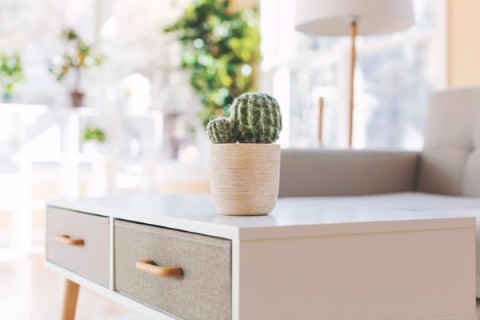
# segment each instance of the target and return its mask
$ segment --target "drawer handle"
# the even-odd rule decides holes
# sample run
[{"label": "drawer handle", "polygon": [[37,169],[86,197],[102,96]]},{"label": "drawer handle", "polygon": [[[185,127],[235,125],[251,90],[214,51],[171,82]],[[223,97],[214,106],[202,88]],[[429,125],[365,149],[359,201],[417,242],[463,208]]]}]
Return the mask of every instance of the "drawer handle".
[{"label": "drawer handle", "polygon": [[68,235],[60,235],[56,236],[56,241],[66,245],[75,246],[83,246],[84,244],[84,240],[82,239],[76,239],[72,238]]},{"label": "drawer handle", "polygon": [[136,269],[142,272],[148,273],[156,276],[163,277],[183,277],[183,269],[179,267],[175,266],[160,266],[156,265],[154,261],[149,259],[141,259],[136,262]]}]

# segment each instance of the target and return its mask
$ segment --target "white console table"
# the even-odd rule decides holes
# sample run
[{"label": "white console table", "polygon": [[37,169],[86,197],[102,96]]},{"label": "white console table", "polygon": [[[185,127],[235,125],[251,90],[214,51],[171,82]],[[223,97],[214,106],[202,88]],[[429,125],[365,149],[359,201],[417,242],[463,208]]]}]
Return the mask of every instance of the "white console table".
[{"label": "white console table", "polygon": [[88,287],[140,312],[162,319],[226,319],[243,320],[276,319],[475,319],[475,218],[451,218],[444,216],[427,216],[410,212],[340,209],[314,206],[308,198],[280,199],[271,215],[256,217],[229,217],[215,214],[209,196],[181,196],[133,195],[96,198],[49,200],[47,210],[47,245],[46,264],[68,279],[65,293],[63,319],[74,319],[78,285]]}]

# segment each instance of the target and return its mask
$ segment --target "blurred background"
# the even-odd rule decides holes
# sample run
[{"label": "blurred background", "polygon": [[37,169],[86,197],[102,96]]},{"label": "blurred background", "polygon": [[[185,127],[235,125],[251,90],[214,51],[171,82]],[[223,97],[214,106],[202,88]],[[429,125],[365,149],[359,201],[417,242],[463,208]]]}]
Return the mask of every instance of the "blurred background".
[{"label": "blurred background", "polygon": [[[283,148],[348,148],[348,109],[350,54],[350,37],[309,36],[295,31],[295,0],[0,0],[0,319],[58,319],[63,279],[43,267],[45,215],[45,197],[101,196],[109,194],[142,193],[168,194],[209,192],[207,158],[209,142],[205,132],[206,122],[218,116],[227,115],[233,98],[244,92],[261,91],[273,95],[280,103],[284,126],[279,142]],[[377,36],[358,36],[357,41],[357,61],[355,69],[355,103],[353,148],[420,150],[423,144],[423,125],[432,91],[449,87],[480,84],[480,43],[478,39],[480,2],[476,0],[413,0],[415,24],[403,31]],[[114,319],[113,315],[127,315],[132,312],[85,290],[80,296],[80,304],[88,304],[88,308],[79,308],[78,319]]]},{"label": "blurred background", "polygon": [[[204,128],[209,119],[228,113],[228,106],[234,97],[243,92],[256,90],[270,93],[279,100],[284,118],[284,128],[279,142],[284,147],[311,148],[343,148],[347,146],[348,73],[350,45],[348,37],[319,37],[300,34],[294,30],[295,0],[236,0],[230,2],[207,0],[131,1],[119,0],[0,0],[0,255],[7,257],[42,252],[44,232],[44,197],[96,195],[132,192],[151,192],[166,194],[184,192],[208,192],[207,148],[209,143]],[[422,127],[432,90],[447,86],[447,1],[431,0],[414,0],[416,24],[402,32],[379,36],[359,37],[356,73],[355,148],[394,148],[416,150],[422,147]],[[318,138],[318,100],[324,100],[322,140]]]}]

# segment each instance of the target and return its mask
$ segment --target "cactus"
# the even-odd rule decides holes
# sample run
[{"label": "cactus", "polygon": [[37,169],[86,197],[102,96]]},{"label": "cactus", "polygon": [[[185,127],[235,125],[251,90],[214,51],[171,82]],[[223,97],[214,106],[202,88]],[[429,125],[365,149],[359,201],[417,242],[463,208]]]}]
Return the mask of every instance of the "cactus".
[{"label": "cactus", "polygon": [[272,143],[278,139],[282,126],[282,121],[278,103],[275,98],[269,95],[261,93],[246,93],[236,98],[233,103],[230,110],[231,114],[232,129],[234,140],[243,143]]},{"label": "cactus", "polygon": [[233,143],[232,127],[229,118],[222,117],[213,120],[208,123],[207,128],[207,133],[211,141],[216,144],[221,143]]},{"label": "cactus", "polygon": [[219,118],[211,121],[207,127],[208,136],[213,143],[272,143],[276,141],[282,128],[282,120],[278,103],[272,96],[262,93],[246,93],[236,98],[233,103],[230,109],[230,118]]}]

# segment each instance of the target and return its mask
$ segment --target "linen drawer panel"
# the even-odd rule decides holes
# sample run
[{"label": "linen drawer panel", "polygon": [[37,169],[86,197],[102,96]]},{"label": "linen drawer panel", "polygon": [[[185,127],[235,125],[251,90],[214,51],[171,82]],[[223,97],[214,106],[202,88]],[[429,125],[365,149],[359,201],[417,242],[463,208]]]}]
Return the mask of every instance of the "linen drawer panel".
[{"label": "linen drawer panel", "polygon": [[47,260],[59,265],[103,286],[108,287],[109,281],[109,219],[105,217],[65,210],[53,207],[48,207],[47,210],[46,256]]},{"label": "linen drawer panel", "polygon": [[[116,290],[122,294],[182,319],[193,319],[210,320],[231,319],[231,242],[227,240],[165,228],[115,220],[115,284]],[[161,276],[139,270],[137,261],[148,260],[155,266],[175,266],[180,268],[184,275],[178,276]]]}]

